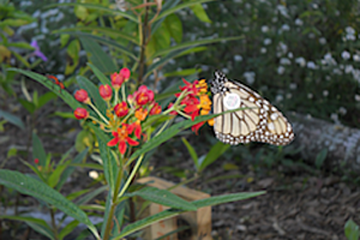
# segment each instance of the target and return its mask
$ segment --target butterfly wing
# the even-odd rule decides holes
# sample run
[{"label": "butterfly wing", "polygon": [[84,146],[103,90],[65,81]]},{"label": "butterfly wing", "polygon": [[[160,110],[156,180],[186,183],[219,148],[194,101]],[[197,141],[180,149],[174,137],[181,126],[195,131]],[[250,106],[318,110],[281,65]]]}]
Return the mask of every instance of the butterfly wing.
[{"label": "butterfly wing", "polygon": [[221,115],[215,118],[214,129],[216,136],[220,141],[234,145],[241,143],[249,143],[249,141],[270,143],[276,145],[287,145],[293,140],[294,134],[290,124],[283,114],[257,93],[244,85],[227,79],[223,73],[216,71],[215,78],[211,89],[213,93],[213,106],[215,114],[234,109],[241,108],[245,109]]}]

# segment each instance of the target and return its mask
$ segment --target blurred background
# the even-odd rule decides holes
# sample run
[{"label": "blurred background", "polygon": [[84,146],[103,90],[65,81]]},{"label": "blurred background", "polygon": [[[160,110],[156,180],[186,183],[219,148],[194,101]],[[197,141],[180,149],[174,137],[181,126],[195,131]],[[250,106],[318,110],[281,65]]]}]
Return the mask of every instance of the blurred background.
[{"label": "blurred background", "polygon": [[[98,83],[87,63],[91,63],[108,75],[128,65],[134,78],[156,90],[159,101],[175,93],[183,77],[190,81],[202,78],[211,80],[216,69],[225,73],[228,78],[237,80],[257,91],[291,119],[296,135],[301,137],[288,147],[278,147],[255,143],[224,148],[193,187],[214,195],[226,192],[266,189],[270,192],[264,198],[244,204],[227,204],[213,208],[213,238],[219,239],[345,239],[345,224],[350,218],[360,223],[358,215],[360,202],[357,151],[360,136],[357,129],[360,125],[360,23],[360,2],[356,0],[241,0],[203,1],[191,7],[165,12],[171,7],[193,1],[189,0],[160,1],[164,20],[152,25],[144,54],[143,78],[136,60],[141,60],[141,45],[138,41],[140,33],[133,12],[142,12],[132,7],[153,1],[72,0],[44,1],[0,0],[0,114],[0,145],[0,168],[24,170],[18,163],[17,156],[29,159],[31,132],[35,129],[42,138],[45,148],[56,156],[75,144],[77,152],[92,145],[93,141],[90,133],[80,129],[70,110],[63,102],[41,85],[6,69],[13,67],[56,76],[71,94],[79,88],[74,79],[81,74]],[[189,144],[195,149],[199,157],[206,157],[217,142],[211,127],[205,126],[196,135],[189,131],[169,141],[148,157],[144,169],[145,174],[157,175],[175,181],[191,178],[195,174]],[[84,169],[78,171],[78,178],[87,178],[83,184],[95,184]],[[11,205],[14,196],[7,194],[2,199],[4,205]],[[20,117],[24,126],[6,116],[5,112]],[[323,127],[330,130],[325,137],[321,133],[311,134]],[[11,229],[14,223],[4,222],[4,230]],[[23,233],[23,227],[16,226],[17,233]],[[156,8],[152,8],[150,19],[156,14]],[[164,100],[162,106],[166,107],[169,102]],[[350,140],[351,149],[344,143]],[[339,149],[338,145],[344,145],[346,149]],[[72,192],[71,184],[66,191]]]}]

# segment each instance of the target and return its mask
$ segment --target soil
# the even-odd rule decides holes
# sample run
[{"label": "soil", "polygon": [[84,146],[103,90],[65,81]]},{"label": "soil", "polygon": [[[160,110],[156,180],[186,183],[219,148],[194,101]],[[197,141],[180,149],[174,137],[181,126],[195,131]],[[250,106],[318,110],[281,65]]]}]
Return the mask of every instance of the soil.
[{"label": "soil", "polygon": [[[219,205],[212,208],[212,234],[214,239],[223,240],[231,239],[258,240],[272,239],[277,240],[294,239],[319,240],[346,240],[344,229],[345,222],[351,218],[360,225],[360,187],[354,184],[342,181],[340,176],[319,172],[315,175],[301,170],[284,173],[279,167],[259,176],[245,163],[231,162],[238,165],[238,169],[230,171],[223,168],[224,160],[220,158],[206,170],[204,177],[199,180],[191,187],[211,193],[212,196],[235,192],[267,190],[266,194],[253,199]],[[73,146],[76,135],[80,130],[78,122],[74,120],[65,120],[56,117],[51,118],[45,117],[55,110],[59,111],[59,107],[50,103],[37,113],[37,119],[34,126],[44,145],[47,152],[52,152],[56,158]],[[28,168],[21,164],[19,157],[12,157],[5,162],[9,146],[16,146],[22,154],[28,147],[31,153],[31,146],[29,142],[31,131],[29,127],[32,123],[30,116],[14,99],[7,99],[5,104],[0,104],[2,110],[8,111],[20,116],[27,126],[26,130],[22,130],[10,124],[5,124],[5,131],[1,133],[0,152],[0,165],[4,164],[3,168],[17,170],[23,172],[30,172]],[[70,179],[64,192],[68,193],[88,186],[91,181],[85,170],[77,170],[77,176]],[[175,159],[171,165],[183,169],[193,169],[191,159],[187,157],[176,158],[176,154],[170,157],[166,145],[159,148],[159,152],[166,152],[165,157]],[[34,231],[22,227],[15,233],[16,239],[40,239]],[[155,169],[171,164],[163,159],[155,156],[151,162]],[[0,239],[5,239],[3,234],[9,231],[8,226],[13,226],[13,222],[3,221],[0,227]],[[245,176],[241,177],[208,181],[211,177],[224,175]],[[162,172],[160,176],[170,181],[179,182],[180,179]],[[28,206],[39,203],[23,195],[20,202],[24,203],[26,198]],[[64,111],[70,111],[65,106]],[[26,161],[32,161],[30,156]],[[267,148],[265,144],[260,147]],[[197,135],[191,135],[195,139]],[[55,109],[50,111],[45,109]]]}]

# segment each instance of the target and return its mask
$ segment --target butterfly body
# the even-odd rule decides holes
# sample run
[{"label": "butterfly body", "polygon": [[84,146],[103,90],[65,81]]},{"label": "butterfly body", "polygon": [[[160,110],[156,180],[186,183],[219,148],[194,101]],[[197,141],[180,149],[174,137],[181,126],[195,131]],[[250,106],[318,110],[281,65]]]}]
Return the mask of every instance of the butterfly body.
[{"label": "butterfly body", "polygon": [[243,109],[234,112],[226,113],[215,118],[214,129],[217,138],[222,142],[234,145],[241,143],[258,142],[263,142],[278,145],[287,145],[293,140],[294,134],[290,124],[283,114],[257,93],[244,85],[234,81],[227,79],[225,75],[219,71],[215,71],[215,78],[212,82],[211,90],[213,94],[213,106],[215,114],[240,108]]}]

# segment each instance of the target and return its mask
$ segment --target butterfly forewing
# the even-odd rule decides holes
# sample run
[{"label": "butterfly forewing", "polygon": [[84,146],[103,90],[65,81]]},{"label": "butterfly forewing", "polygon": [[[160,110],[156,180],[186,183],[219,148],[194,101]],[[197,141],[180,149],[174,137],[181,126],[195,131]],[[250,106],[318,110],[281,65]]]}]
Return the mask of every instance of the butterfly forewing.
[{"label": "butterfly forewing", "polygon": [[247,143],[251,141],[268,143],[276,145],[285,145],[289,143],[293,140],[294,136],[291,125],[281,112],[279,111],[266,100],[254,91],[240,83],[227,79],[223,73],[217,71],[213,80],[211,90],[213,94],[213,106],[215,114],[234,109],[240,108],[244,109],[221,115],[215,118],[214,130],[217,138],[222,142],[232,144]]}]

